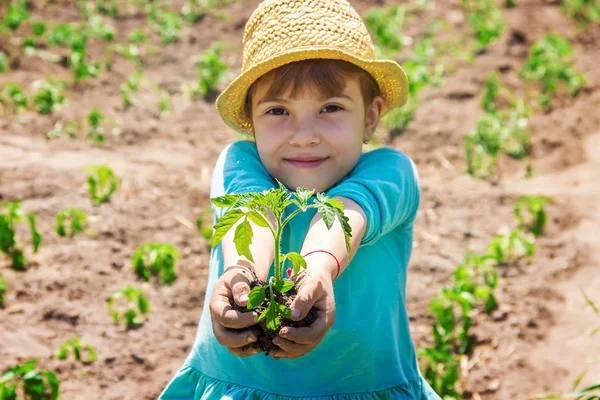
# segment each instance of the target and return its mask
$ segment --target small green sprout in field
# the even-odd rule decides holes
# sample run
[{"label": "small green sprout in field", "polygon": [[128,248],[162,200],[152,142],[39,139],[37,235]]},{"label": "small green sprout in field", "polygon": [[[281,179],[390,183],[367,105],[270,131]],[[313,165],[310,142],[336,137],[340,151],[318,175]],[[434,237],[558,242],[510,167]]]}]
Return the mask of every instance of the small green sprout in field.
[{"label": "small green sprout in field", "polygon": [[[86,343],[82,342],[81,338],[77,337],[74,337],[64,342],[56,352],[57,359],[62,360],[66,360],[71,352],[73,353],[75,360],[79,362],[84,362],[89,363],[97,361],[97,355],[95,349],[90,345]],[[87,351],[87,356],[84,360],[83,353],[84,350]]]},{"label": "small green sprout in field", "polygon": [[101,14],[109,16],[115,19],[119,17],[119,10],[118,5],[116,0],[97,0],[96,3],[96,10]]},{"label": "small green sprout in field", "polygon": [[77,137],[77,132],[80,128],[80,123],[77,121],[67,121],[65,122],[57,121],[53,127],[53,129],[47,133],[47,139],[55,139],[67,135],[73,139]]},{"label": "small green sprout in field", "polygon": [[101,144],[105,142],[104,129],[102,123],[104,116],[100,110],[95,108],[90,111],[87,117],[88,127],[88,131],[86,139],[89,143],[94,142]]},{"label": "small green sprout in field", "polygon": [[498,274],[496,270],[493,257],[488,255],[480,256],[470,253],[465,253],[466,260],[456,268],[454,275],[454,289],[460,293],[470,293],[478,300],[484,301],[484,312],[489,314],[498,308],[498,304],[493,291],[498,286]]},{"label": "small green sprout in field", "polygon": [[5,299],[4,295],[5,295],[7,289],[7,285],[5,280],[3,276],[1,274],[0,276],[0,308],[3,308],[5,303]]},{"label": "small green sprout in field", "polygon": [[89,77],[97,77],[100,73],[100,66],[97,62],[96,64],[86,63],[87,43],[88,38],[86,33],[82,31],[73,33],[73,36],[69,38],[69,45],[71,53],[68,58],[70,68],[73,73],[76,84],[83,79]]},{"label": "small green sprout in field", "polygon": [[147,281],[153,276],[159,276],[163,284],[170,284],[174,282],[176,278],[175,265],[176,261],[182,257],[179,253],[171,244],[155,243],[148,243],[139,247],[135,252],[132,259],[132,266],[137,275],[141,278]]},{"label": "small green sprout in field", "polygon": [[134,92],[138,92],[140,86],[143,80],[143,70],[135,70],[130,76],[126,82],[120,85],[120,91],[123,101],[124,107],[135,106],[136,103],[134,98],[130,95]]},{"label": "small green sprout in field", "polygon": [[461,398],[461,394],[457,390],[456,386],[460,380],[459,364],[458,360],[453,353],[449,345],[445,343],[436,344],[436,346],[426,347],[419,350],[418,354],[421,358],[426,360],[426,365],[423,369],[423,376],[437,394],[446,400],[457,400]]},{"label": "small green sprout in field", "polygon": [[160,97],[159,109],[161,117],[165,117],[166,116],[170,113],[171,109],[171,98],[169,92],[163,89],[159,89]]},{"label": "small green sprout in field", "polygon": [[[219,7],[223,7],[230,4],[235,0],[187,0],[181,10],[181,17],[187,22],[191,24],[195,23],[202,19],[209,11],[215,10]],[[217,13],[217,17],[222,18],[226,13],[223,9],[221,13]]]},{"label": "small green sprout in field", "polygon": [[[108,310],[112,317],[115,324],[119,322],[122,316],[125,320],[125,324],[127,329],[135,328],[143,324],[144,320],[142,316],[148,314],[150,307],[149,300],[145,297],[143,289],[137,289],[129,285],[111,295],[107,302],[108,304]],[[127,302],[124,311],[114,310],[115,302],[121,298],[124,298]]]},{"label": "small green sprout in field", "polygon": [[210,207],[206,207],[208,208],[203,213],[199,214],[196,220],[196,227],[200,233],[203,238],[207,240],[211,240],[213,233],[213,216]]},{"label": "small green sprout in field", "polygon": [[20,108],[27,110],[28,108],[28,101],[25,93],[21,87],[17,84],[12,82],[7,82],[4,87],[0,99],[2,103],[7,105],[16,114],[18,114]]},{"label": "small green sprout in field", "polygon": [[2,24],[12,31],[16,31],[24,22],[28,20],[30,16],[29,11],[30,4],[30,0],[17,0],[9,2],[9,4]]},{"label": "small green sprout in field", "polygon": [[78,28],[73,24],[58,24],[53,26],[52,30],[50,30],[47,36],[48,44],[50,47],[59,46],[67,46],[70,42],[70,38],[74,37]]},{"label": "small green sprout in field", "polygon": [[[61,211],[57,214],[56,221],[56,230],[57,234],[61,237],[65,237],[68,235],[72,237],[79,232],[83,232],[87,224],[87,216],[85,212],[79,209],[71,207]],[[67,233],[66,222],[70,220],[70,231],[71,232]]]},{"label": "small green sprout in field", "polygon": [[[12,262],[12,269],[20,271],[24,270],[25,259],[22,248],[18,242],[16,236],[16,227],[17,223],[21,222],[24,214],[20,207],[20,201],[14,202],[2,202],[1,205],[5,211],[0,214],[0,251],[10,258]],[[33,253],[37,252],[42,241],[42,237],[36,228],[36,216],[32,213],[28,213],[27,217],[32,238]]]},{"label": "small green sprout in field", "polygon": [[569,15],[569,17],[578,22],[581,27],[584,28],[591,23],[600,21],[600,3],[596,0],[563,0],[561,3],[561,9]]},{"label": "small green sprout in field", "polygon": [[481,103],[482,107],[486,112],[491,113],[496,112],[498,109],[496,102],[496,100],[500,93],[504,88],[500,81],[496,72],[494,72],[488,76],[484,82],[484,87],[483,92],[481,98]]},{"label": "small green sprout in field", "polygon": [[512,8],[516,7],[517,3],[517,0],[505,0],[505,7],[508,8]]},{"label": "small green sprout in field", "polygon": [[66,98],[64,94],[64,82],[55,79],[49,78],[46,80],[38,80],[33,82],[33,86],[36,91],[34,95],[34,102],[39,113],[43,115],[49,115],[60,108],[65,104]]},{"label": "small green sprout in field", "polygon": [[189,96],[196,97],[201,95],[205,96],[215,90],[217,84],[224,76],[228,70],[227,64],[221,59],[222,45],[219,43],[215,43],[199,57],[197,70],[199,79],[184,87],[184,94]]},{"label": "small green sprout in field", "polygon": [[370,9],[365,15],[365,23],[373,38],[374,44],[378,50],[383,55],[391,55],[402,51],[404,42],[407,38],[402,35],[402,28],[407,19],[407,8],[403,5],[396,5],[384,8],[375,7]]},{"label": "small green sprout in field", "polygon": [[573,97],[577,95],[582,87],[586,84],[586,78],[575,70],[572,64],[568,59],[571,53],[571,46],[568,40],[554,33],[548,33],[532,46],[529,57],[520,72],[521,77],[529,81],[541,82],[542,85],[539,98],[539,103],[542,108],[546,109],[550,107],[554,94],[557,92],[560,81],[566,82],[569,95]]},{"label": "small green sprout in field", "polygon": [[97,206],[108,201],[119,185],[119,181],[111,168],[105,164],[101,166],[90,166],[86,168],[86,171],[91,172],[87,179],[89,192],[92,198],[93,204]]},{"label": "small green sprout in field", "polygon": [[495,235],[488,248],[487,254],[493,257],[496,262],[500,265],[506,265],[518,261],[523,258],[529,258],[535,255],[535,243],[534,238],[522,231],[517,229],[505,234]]},{"label": "small green sprout in field", "polygon": [[41,21],[37,21],[33,23],[32,24],[32,31],[35,37],[41,37],[45,34],[47,30],[47,26],[45,22]]},{"label": "small green sprout in field", "polygon": [[528,119],[531,114],[531,110],[526,105],[524,101],[520,99],[515,99],[512,104],[512,108],[507,110],[503,110],[500,114],[503,120],[502,139],[503,137],[503,149],[509,156],[520,159],[525,157],[529,154],[531,145],[530,138],[530,134],[528,130],[529,121]]},{"label": "small green sprout in field", "polygon": [[467,164],[467,173],[479,179],[486,179],[495,174],[497,160],[503,145],[502,130],[502,122],[499,116],[492,114],[486,114],[478,120],[476,128],[463,138]]},{"label": "small green sprout in field", "polygon": [[177,38],[181,29],[181,19],[180,15],[163,7],[161,8],[157,7],[155,3],[149,4],[148,23],[152,30],[160,36],[162,45],[174,42]]},{"label": "small green sprout in field", "polygon": [[60,383],[54,372],[47,370],[37,370],[36,367],[39,358],[35,358],[25,363],[8,368],[0,376],[0,400],[7,400],[25,399],[34,400],[40,400],[44,399],[55,400],[59,399],[60,387]]},{"label": "small green sprout in field", "polygon": [[502,11],[495,0],[462,0],[462,7],[467,13],[467,21],[471,28],[474,32],[476,40],[476,48],[480,50],[498,42],[502,34],[506,24]]},{"label": "small green sprout in field", "polygon": [[[600,310],[592,300],[585,292],[584,290],[580,288],[581,292],[585,299],[587,304],[591,307],[596,316],[600,319]],[[600,326],[599,326],[593,330],[591,334],[591,336],[593,336],[600,332]]]},{"label": "small green sprout in field", "polygon": [[134,63],[138,68],[141,64],[140,55],[142,54],[140,44],[147,40],[147,36],[144,31],[140,28],[136,28],[130,33],[129,38],[129,44],[121,45],[117,45],[117,52],[124,54],[126,58]]},{"label": "small green sprout in field", "polygon": [[9,70],[8,61],[8,56],[2,51],[0,51],[0,73],[5,73]]},{"label": "small green sprout in field", "polygon": [[[298,214],[314,207],[321,216],[329,230],[337,219],[345,233],[346,249],[350,251],[351,227],[344,213],[343,203],[336,199],[332,199],[320,192],[313,198],[314,192],[300,186],[295,192],[289,192],[283,184],[278,182],[279,186],[259,193],[230,194],[210,199],[215,206],[228,209],[214,227],[215,231],[212,237],[212,248],[218,245],[226,234],[236,223],[240,222],[235,231],[234,241],[238,255],[243,256],[254,263],[250,248],[253,236],[253,229],[250,221],[259,226],[270,230],[274,239],[274,274],[264,286],[256,285],[249,294],[247,310],[265,307],[258,319],[259,322],[264,321],[267,330],[277,331],[281,325],[281,318],[290,319],[291,311],[286,305],[275,302],[276,292],[285,293],[294,288],[294,282],[284,279],[286,261],[290,260],[292,267],[288,275],[295,275],[308,265],[303,256],[297,252],[281,253],[281,240],[283,228]],[[283,221],[284,212],[287,207],[293,205],[298,207]],[[272,212],[276,221],[276,227],[270,221],[268,210]],[[269,305],[263,306],[264,301]]]},{"label": "small green sprout in field", "polygon": [[543,206],[552,202],[550,198],[543,196],[522,196],[515,202],[514,209],[514,214],[520,226],[526,228],[537,237],[541,235],[547,220],[547,217]]}]

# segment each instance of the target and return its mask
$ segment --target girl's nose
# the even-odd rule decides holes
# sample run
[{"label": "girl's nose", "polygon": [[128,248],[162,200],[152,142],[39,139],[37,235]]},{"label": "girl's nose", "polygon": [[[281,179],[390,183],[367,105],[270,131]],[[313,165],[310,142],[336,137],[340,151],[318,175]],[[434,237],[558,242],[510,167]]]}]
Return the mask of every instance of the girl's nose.
[{"label": "girl's nose", "polygon": [[315,132],[314,124],[309,121],[303,122],[305,123],[300,122],[296,123],[293,127],[293,131],[290,137],[289,141],[290,145],[302,147],[307,146],[313,146],[320,143],[321,139],[319,134]]}]

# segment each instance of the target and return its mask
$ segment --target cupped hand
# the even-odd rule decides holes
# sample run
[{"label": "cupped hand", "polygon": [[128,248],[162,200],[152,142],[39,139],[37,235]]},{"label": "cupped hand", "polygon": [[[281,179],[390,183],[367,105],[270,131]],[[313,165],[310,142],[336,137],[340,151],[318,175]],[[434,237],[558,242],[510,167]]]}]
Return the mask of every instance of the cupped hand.
[{"label": "cupped hand", "polygon": [[216,283],[212,293],[209,305],[213,331],[218,342],[227,348],[229,352],[239,357],[249,357],[260,352],[252,346],[246,346],[256,341],[258,333],[256,329],[245,329],[257,324],[258,315],[255,311],[245,312],[236,311],[231,304],[232,297],[238,306],[246,307],[250,290],[250,282],[256,277],[252,265],[233,265],[227,268]]},{"label": "cupped hand", "polygon": [[297,295],[290,307],[293,311],[292,320],[297,321],[302,320],[313,306],[316,311],[316,319],[309,327],[285,327],[281,328],[278,335],[273,339],[273,343],[280,349],[268,353],[275,358],[298,358],[310,352],[320,343],[335,321],[335,308],[334,293],[331,276],[324,271],[307,269],[298,274],[296,281],[297,285]]}]

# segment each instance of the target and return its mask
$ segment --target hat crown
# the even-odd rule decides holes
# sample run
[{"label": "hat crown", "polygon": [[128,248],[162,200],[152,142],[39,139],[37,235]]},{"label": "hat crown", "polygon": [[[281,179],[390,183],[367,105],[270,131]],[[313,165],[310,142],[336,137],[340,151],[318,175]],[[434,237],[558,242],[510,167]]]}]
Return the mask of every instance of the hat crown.
[{"label": "hat crown", "polygon": [[372,40],[364,23],[361,18],[347,0],[266,0],[259,5],[246,24],[242,41],[243,47],[243,56],[242,73],[260,62],[278,54],[301,48],[310,47],[316,48],[321,47],[336,48],[364,59],[371,60],[376,60],[375,51]]}]

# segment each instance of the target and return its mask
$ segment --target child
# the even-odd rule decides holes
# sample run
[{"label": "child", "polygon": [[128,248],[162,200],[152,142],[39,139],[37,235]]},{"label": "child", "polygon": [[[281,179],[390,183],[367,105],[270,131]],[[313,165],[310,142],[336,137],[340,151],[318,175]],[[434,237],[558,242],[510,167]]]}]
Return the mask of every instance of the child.
[{"label": "child", "polygon": [[[182,367],[161,394],[160,399],[212,400],[341,399],[387,399],[440,400],[420,374],[406,310],[406,276],[412,247],[413,225],[420,199],[416,168],[409,158],[396,150],[383,148],[362,154],[362,145],[370,140],[382,114],[407,102],[407,78],[395,61],[376,60],[372,41],[360,17],[346,0],[265,0],[254,12],[245,26],[242,74],[218,97],[217,108],[224,121],[239,133],[250,135],[254,140],[236,142],[224,149],[217,162],[211,186],[211,198],[230,193],[258,192],[276,187],[275,177],[291,191],[302,186],[341,200],[352,229],[352,250],[348,254],[339,222],[329,230],[314,209],[298,214],[283,231],[282,252],[299,251],[306,256],[307,265],[292,308],[292,320],[302,320],[313,306],[318,317],[308,328],[282,328],[273,342],[279,349],[266,355],[256,355],[251,344],[256,340],[256,312],[240,313],[230,307],[231,300],[245,307],[252,273],[266,281],[273,261],[273,239],[270,230],[253,225],[253,264],[236,253],[231,230],[211,254],[206,299],[193,349]],[[226,210],[214,207],[216,222]]]}]

